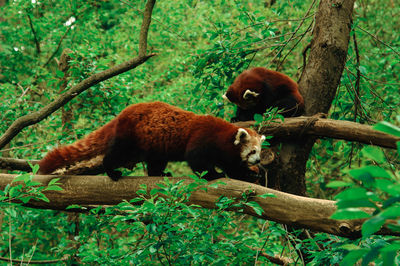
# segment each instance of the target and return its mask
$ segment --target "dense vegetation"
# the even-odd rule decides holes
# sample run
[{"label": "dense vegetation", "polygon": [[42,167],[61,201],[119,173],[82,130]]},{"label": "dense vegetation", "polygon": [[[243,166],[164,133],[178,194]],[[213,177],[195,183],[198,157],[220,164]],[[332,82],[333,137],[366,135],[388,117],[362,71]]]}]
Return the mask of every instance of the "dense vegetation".
[{"label": "dense vegetation", "polygon": [[[138,198],[103,210],[95,209],[86,214],[73,215],[55,211],[30,209],[6,203],[8,199],[32,196],[46,201],[41,192],[43,188],[22,192],[7,190],[0,193],[0,257],[40,260],[58,258],[71,254],[70,258],[84,263],[115,264],[249,264],[258,261],[269,263],[263,254],[284,256],[298,262],[302,261],[288,240],[295,244],[295,248],[306,250],[314,265],[339,263],[346,257],[345,263],[354,263],[361,257],[365,266],[370,260],[380,264],[399,263],[400,241],[395,237],[371,236],[386,220],[400,217],[399,157],[400,149],[396,152],[344,141],[325,139],[315,145],[307,165],[308,194],[313,197],[340,200],[338,218],[371,218],[363,231],[363,239],[350,240],[320,233],[307,240],[299,240],[295,234],[288,234],[282,225],[224,211],[236,203],[239,209],[250,202],[235,203],[230,198],[220,198],[216,211],[183,204],[190,193],[204,182],[197,179],[194,185],[172,184],[167,180],[139,207],[130,204],[142,198],[146,190],[138,191]],[[221,96],[237,74],[250,66],[263,66],[284,72],[295,80],[299,78],[303,67],[303,50],[312,38],[313,20],[318,4],[313,1],[158,1],[154,9],[148,40],[148,50],[158,54],[137,68],[101,83],[84,92],[64,106],[67,119],[59,111],[37,124],[23,130],[2,152],[2,156],[25,159],[39,159],[56,144],[71,143],[107,122],[131,103],[161,100],[198,113],[212,114],[229,120],[235,111],[233,105],[223,102]],[[62,92],[88,76],[134,57],[138,54],[139,34],[145,2],[140,0],[122,1],[14,1],[0,1],[0,59],[1,135],[19,117],[39,109],[55,99]],[[380,124],[380,128],[399,135],[399,126],[400,21],[395,19],[400,9],[393,1],[357,1],[354,11],[351,41],[341,82],[329,114],[330,118],[372,124],[385,121],[391,124]],[[71,66],[65,87],[64,73],[58,69],[57,61],[65,47],[72,50]],[[167,166],[175,176],[192,174],[184,163]],[[371,207],[377,210],[372,218],[354,207]],[[139,164],[135,172],[125,171],[127,175],[144,174]],[[161,192],[169,197],[156,201],[155,192]],[[30,175],[24,175],[20,179],[30,183]],[[59,189],[55,183],[46,189]]]}]

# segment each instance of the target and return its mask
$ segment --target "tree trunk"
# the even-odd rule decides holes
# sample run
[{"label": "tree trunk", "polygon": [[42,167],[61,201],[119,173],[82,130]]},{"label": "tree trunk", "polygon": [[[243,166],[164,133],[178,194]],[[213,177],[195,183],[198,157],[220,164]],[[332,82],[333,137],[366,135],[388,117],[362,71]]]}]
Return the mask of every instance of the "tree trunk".
[{"label": "tree trunk", "polygon": [[[305,101],[305,115],[311,116],[320,113],[328,113],[330,107],[337,90],[345,63],[350,36],[354,0],[344,1],[335,1],[321,0],[315,19],[315,24],[308,61],[299,81],[299,86]],[[275,180],[282,191],[299,195],[306,195],[305,179],[306,163],[315,140],[313,137],[307,137],[300,135],[297,140],[283,144],[280,153],[280,161],[269,171],[269,179]]]}]

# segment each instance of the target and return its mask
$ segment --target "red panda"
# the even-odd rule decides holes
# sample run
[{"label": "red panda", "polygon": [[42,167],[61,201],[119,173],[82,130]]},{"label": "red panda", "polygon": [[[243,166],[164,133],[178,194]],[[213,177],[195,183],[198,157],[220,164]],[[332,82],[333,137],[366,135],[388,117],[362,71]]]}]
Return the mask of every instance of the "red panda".
[{"label": "red panda", "polygon": [[194,172],[208,171],[204,178],[211,180],[225,175],[216,171],[214,167],[220,167],[230,178],[255,182],[258,177],[253,167],[260,162],[261,143],[264,141],[265,137],[250,129],[238,127],[219,118],[208,115],[198,115],[161,102],[135,104],[126,108],[114,119],[102,127],[91,133],[84,138],[70,145],[57,148],[51,151],[39,162],[39,174],[50,174],[58,169],[70,166],[76,163],[103,155],[103,167],[108,176],[115,181],[121,177],[121,172],[114,169],[133,163],[146,162],[149,176],[158,176],[165,175],[164,170],[168,161],[186,161]]},{"label": "red panda", "polygon": [[285,117],[297,116],[301,115],[304,110],[304,101],[302,95],[299,93],[298,84],[287,76],[279,72],[267,69],[263,67],[255,67],[241,73],[234,81],[223,96],[223,98],[237,105],[236,117],[232,118],[231,122],[254,120],[253,119],[254,114],[263,114],[267,108],[273,107],[277,107],[284,110],[280,113]]}]

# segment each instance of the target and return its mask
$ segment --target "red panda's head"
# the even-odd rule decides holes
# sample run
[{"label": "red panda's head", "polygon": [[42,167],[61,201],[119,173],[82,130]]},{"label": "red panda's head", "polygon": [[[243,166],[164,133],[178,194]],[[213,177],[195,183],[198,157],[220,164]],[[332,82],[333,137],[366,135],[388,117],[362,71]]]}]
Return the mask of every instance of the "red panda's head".
[{"label": "red panda's head", "polygon": [[242,73],[234,80],[233,84],[229,87],[227,91],[222,97],[227,100],[237,105],[241,108],[246,110],[251,109],[258,105],[260,101],[260,97],[262,93],[266,90],[268,86],[263,78],[262,74],[254,68],[254,69],[247,70]]},{"label": "red panda's head", "polygon": [[240,147],[240,156],[243,162],[250,166],[251,165],[257,164],[260,162],[261,144],[265,140],[265,136],[259,134],[251,129],[239,128],[236,133],[235,137],[234,144],[235,145]]}]

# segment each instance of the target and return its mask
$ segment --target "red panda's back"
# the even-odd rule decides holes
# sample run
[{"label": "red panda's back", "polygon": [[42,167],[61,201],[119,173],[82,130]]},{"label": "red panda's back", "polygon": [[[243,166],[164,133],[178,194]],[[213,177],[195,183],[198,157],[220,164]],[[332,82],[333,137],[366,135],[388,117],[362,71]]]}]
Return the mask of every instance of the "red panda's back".
[{"label": "red panda's back", "polygon": [[170,156],[175,154],[184,155],[186,145],[190,134],[191,125],[198,115],[181,109],[162,102],[153,102],[151,103],[141,103],[132,105],[123,110],[117,118],[118,122],[116,132],[116,136],[121,138],[134,140],[137,147],[143,150],[156,153],[162,155],[164,154]]}]

